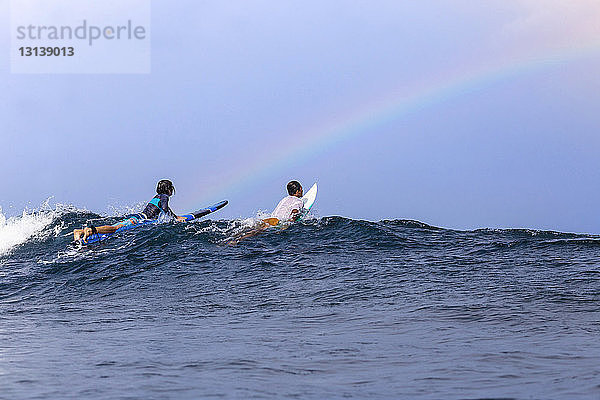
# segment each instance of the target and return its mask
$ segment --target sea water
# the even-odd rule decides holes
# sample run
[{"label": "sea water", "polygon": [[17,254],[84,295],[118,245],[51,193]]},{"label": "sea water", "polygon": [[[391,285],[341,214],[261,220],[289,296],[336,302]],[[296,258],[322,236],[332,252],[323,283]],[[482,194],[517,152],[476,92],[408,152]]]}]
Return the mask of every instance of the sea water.
[{"label": "sea water", "polygon": [[375,399],[596,399],[600,398],[600,236],[514,229],[462,231],[438,228],[414,221],[392,220],[373,222],[337,217],[307,219],[284,230],[272,229],[232,246],[224,245],[228,238],[248,228],[247,221],[203,220],[186,224],[169,223],[130,230],[96,246],[74,247],[65,235],[88,220],[101,218],[107,224],[117,220],[68,208],[33,212],[0,220],[0,399],[214,399],[222,398]]}]

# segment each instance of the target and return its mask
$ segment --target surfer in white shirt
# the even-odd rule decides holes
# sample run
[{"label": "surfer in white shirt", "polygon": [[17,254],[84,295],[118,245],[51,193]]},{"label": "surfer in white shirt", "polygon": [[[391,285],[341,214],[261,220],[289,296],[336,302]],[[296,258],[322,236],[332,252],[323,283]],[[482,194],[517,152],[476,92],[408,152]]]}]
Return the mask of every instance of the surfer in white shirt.
[{"label": "surfer in white shirt", "polygon": [[[270,226],[275,226],[283,222],[295,221],[303,214],[301,214],[304,204],[302,200],[303,193],[303,189],[300,183],[296,181],[290,181],[287,185],[288,196],[284,197],[278,204],[274,211],[271,213],[271,217],[261,220],[259,224],[251,230],[234,237],[227,241],[227,245],[235,246],[242,240],[259,234]],[[282,228],[285,229],[286,225]]]},{"label": "surfer in white shirt", "polygon": [[304,205],[302,199],[303,193],[303,189],[301,185],[298,181],[290,181],[287,185],[288,196],[284,197],[278,204],[274,211],[271,213],[271,217],[277,219],[281,222],[290,220],[295,221],[300,215]]}]

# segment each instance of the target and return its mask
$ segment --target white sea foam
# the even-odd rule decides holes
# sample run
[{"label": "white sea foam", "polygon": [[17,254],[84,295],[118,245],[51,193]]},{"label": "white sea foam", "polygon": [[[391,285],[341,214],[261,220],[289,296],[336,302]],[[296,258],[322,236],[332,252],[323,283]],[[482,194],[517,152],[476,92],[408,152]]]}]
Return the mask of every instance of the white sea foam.
[{"label": "white sea foam", "polygon": [[115,203],[108,206],[108,215],[115,216],[124,216],[132,214],[140,213],[148,202],[141,201],[133,204],[123,204]]},{"label": "white sea foam", "polygon": [[25,242],[37,234],[38,234],[53,221],[55,214],[53,211],[24,211],[22,215],[8,218],[8,220],[2,212],[2,208],[0,206],[0,255],[4,255],[16,246]]}]

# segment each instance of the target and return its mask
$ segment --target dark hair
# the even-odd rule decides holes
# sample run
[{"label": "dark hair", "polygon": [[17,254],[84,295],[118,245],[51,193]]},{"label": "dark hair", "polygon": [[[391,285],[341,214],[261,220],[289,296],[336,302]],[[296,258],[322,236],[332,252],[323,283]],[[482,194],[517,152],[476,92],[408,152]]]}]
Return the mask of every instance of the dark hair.
[{"label": "dark hair", "polygon": [[164,179],[159,181],[157,185],[156,192],[159,194],[165,194],[170,196],[174,194],[175,193],[175,189],[173,184],[170,180]]},{"label": "dark hair", "polygon": [[293,195],[302,188],[301,184],[297,181],[290,181],[287,185],[287,190],[289,195]]}]

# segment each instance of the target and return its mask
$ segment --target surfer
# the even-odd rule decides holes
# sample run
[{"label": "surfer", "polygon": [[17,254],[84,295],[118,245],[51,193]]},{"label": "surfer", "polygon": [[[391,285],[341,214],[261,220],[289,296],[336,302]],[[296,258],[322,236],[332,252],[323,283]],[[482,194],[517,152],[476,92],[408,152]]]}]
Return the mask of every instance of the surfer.
[{"label": "surfer", "polygon": [[157,194],[146,206],[142,213],[134,214],[129,216],[125,219],[113,225],[108,225],[96,227],[92,226],[73,230],[73,236],[75,241],[79,241],[83,237],[84,242],[91,234],[102,233],[115,233],[119,228],[136,224],[143,220],[157,220],[161,214],[165,214],[180,221],[186,221],[186,217],[177,216],[170,208],[168,204],[170,195],[171,196],[176,192],[173,184],[170,180],[164,179],[158,182],[156,190]]},{"label": "surfer", "polygon": [[288,195],[281,200],[271,214],[271,218],[276,219],[280,222],[287,221],[293,221],[297,220],[304,206],[302,199],[303,193],[303,189],[301,185],[298,181],[292,180],[287,185],[287,189]]},{"label": "surfer", "polygon": [[[303,189],[301,185],[298,181],[293,180],[288,183],[286,188],[288,193],[288,195],[281,200],[271,214],[271,218],[266,218],[260,221],[256,227],[248,232],[240,234],[240,236],[235,237],[225,243],[231,246],[237,245],[242,240],[257,235],[266,229],[270,226],[275,226],[281,223],[296,221],[301,217],[304,209],[304,203],[302,199],[303,193]],[[283,229],[288,228],[285,225]]]}]

